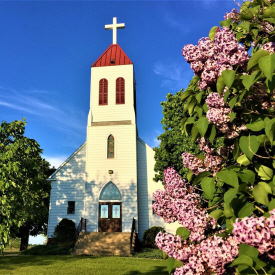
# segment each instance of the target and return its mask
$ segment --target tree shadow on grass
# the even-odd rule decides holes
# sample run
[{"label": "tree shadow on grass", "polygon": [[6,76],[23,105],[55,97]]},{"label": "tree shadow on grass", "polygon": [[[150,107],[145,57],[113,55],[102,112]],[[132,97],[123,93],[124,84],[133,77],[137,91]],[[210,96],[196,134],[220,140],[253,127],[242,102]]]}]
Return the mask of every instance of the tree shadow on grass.
[{"label": "tree shadow on grass", "polygon": [[[69,262],[78,261],[81,256],[77,257],[72,256],[68,255],[58,255],[58,257],[55,256],[57,255],[50,255],[36,256],[26,255],[22,256],[18,255],[20,256],[0,256],[0,273],[1,275],[1,270],[9,270],[11,271],[17,269],[21,267],[32,266],[44,266],[51,265],[57,262],[63,261],[68,263]],[[98,258],[94,256],[90,258]]]},{"label": "tree shadow on grass", "polygon": [[127,273],[124,273],[124,275],[138,275],[142,274],[151,275],[167,275],[167,268],[162,266],[155,266],[154,269],[148,272],[149,271],[141,272],[137,270],[134,270]]}]

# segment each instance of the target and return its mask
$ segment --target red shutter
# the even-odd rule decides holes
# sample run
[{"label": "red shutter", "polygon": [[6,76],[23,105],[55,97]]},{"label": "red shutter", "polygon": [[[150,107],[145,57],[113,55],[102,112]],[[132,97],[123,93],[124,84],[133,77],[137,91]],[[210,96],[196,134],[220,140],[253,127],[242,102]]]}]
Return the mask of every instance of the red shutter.
[{"label": "red shutter", "polygon": [[125,104],[125,82],[124,78],[120,77],[118,79],[117,77],[116,84],[116,104]]},{"label": "red shutter", "polygon": [[108,105],[108,83],[107,79],[101,79],[99,83],[99,105]]}]

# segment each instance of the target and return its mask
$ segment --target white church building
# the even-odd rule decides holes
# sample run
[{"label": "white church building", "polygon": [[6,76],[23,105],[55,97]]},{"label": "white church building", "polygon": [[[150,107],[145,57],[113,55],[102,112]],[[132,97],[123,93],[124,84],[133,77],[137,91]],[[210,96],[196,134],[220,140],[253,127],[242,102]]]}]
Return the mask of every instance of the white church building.
[{"label": "white church building", "polygon": [[74,221],[77,227],[81,219],[85,221],[85,232],[131,232],[133,217],[136,222],[136,231],[141,240],[145,230],[153,226],[162,226],[168,231],[175,232],[176,224],[165,224],[162,219],[155,215],[152,210],[153,192],[157,189],[162,188],[162,184],[153,181],[154,173],[154,151],[137,135],[136,114],[136,89],[133,63],[116,41],[117,28],[123,28],[125,24],[117,24],[115,17],[112,24],[104,27],[113,30],[113,42],[91,66],[90,107],[87,123],[87,140],[47,179],[51,181],[51,190],[48,225],[48,239],[52,237],[55,227],[61,219],[66,218]]}]

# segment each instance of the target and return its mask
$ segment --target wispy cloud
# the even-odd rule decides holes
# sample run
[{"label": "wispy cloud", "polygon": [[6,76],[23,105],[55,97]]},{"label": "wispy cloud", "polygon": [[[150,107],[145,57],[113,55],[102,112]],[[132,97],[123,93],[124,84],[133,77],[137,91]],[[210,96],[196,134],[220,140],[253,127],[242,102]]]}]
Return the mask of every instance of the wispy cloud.
[{"label": "wispy cloud", "polygon": [[54,99],[53,92],[35,89],[32,89],[20,91],[10,88],[6,88],[0,85],[0,105],[18,112],[18,113],[24,117],[27,114],[31,114],[33,118],[37,118],[47,124],[59,131],[66,132],[67,134],[76,138],[80,138],[85,132],[85,126],[86,116],[83,111],[75,110],[75,106],[62,105],[58,105],[58,102]]},{"label": "wispy cloud", "polygon": [[184,88],[186,85],[190,80],[193,74],[191,70],[187,68],[185,68],[184,64],[180,63],[167,63],[159,62],[155,64],[153,69],[154,73],[162,77],[161,84],[161,86],[168,88],[172,90]]}]

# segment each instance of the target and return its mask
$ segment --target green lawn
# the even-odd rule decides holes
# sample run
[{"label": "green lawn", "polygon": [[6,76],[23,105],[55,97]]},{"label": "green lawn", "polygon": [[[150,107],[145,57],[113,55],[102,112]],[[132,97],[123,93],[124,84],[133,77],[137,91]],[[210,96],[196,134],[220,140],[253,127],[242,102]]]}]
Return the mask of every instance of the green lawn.
[{"label": "green lawn", "polygon": [[76,274],[103,275],[134,275],[138,274],[167,275],[166,261],[159,259],[146,259],[127,257],[102,257],[90,256],[92,257],[84,256],[67,256],[0,256],[0,274],[15,274],[30,275],[34,274],[37,275],[42,274],[49,275],[56,274],[60,275],[65,274]]}]

